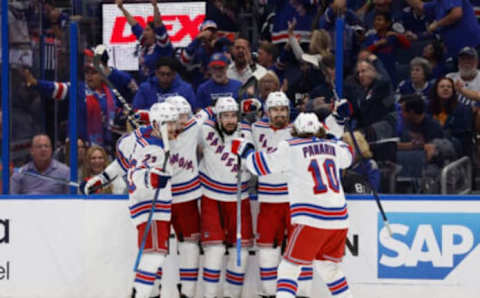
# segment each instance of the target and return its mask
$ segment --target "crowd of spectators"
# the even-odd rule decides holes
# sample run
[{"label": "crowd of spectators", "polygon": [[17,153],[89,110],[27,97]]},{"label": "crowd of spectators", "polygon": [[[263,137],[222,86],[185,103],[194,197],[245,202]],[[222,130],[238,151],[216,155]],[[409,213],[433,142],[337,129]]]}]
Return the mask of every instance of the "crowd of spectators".
[{"label": "crowd of spectators", "polygon": [[[304,0],[207,1],[207,13],[197,35],[187,47],[173,48],[156,0],[151,0],[153,19],[144,29],[124,6],[123,0],[114,0],[138,40],[139,71],[128,73],[107,66],[109,56],[104,46],[89,45],[84,53],[83,79],[79,86],[79,135],[83,146],[90,146],[78,163],[82,166],[81,179],[94,175],[114,151],[115,141],[125,129],[124,105],[91,64],[92,54],[100,54],[109,79],[134,110],[145,109],[173,94],[183,95],[195,110],[211,106],[219,96],[234,96],[238,101],[255,96],[261,103],[270,92],[283,90],[291,100],[291,118],[301,111],[314,111],[322,120],[328,115],[335,97],[335,74],[337,17],[344,17],[343,95],[352,105],[353,113],[348,123],[365,143],[367,160],[358,160],[354,170],[369,178],[377,191],[384,192],[392,191],[382,183],[379,170],[393,163],[401,169],[399,175],[418,178],[435,177],[446,164],[465,155],[477,160],[476,137],[480,127],[477,103],[480,99],[480,75],[478,71],[478,57],[480,49],[480,26],[474,13],[480,1],[468,0],[365,0],[334,0],[326,1]],[[37,79],[29,70],[22,70],[23,80],[30,89],[38,92],[45,98],[68,99],[71,83]],[[256,9],[252,14],[258,24],[256,41],[244,33],[242,20],[234,9],[243,11]],[[62,12],[50,7],[47,12],[51,34],[56,36],[62,33],[58,28],[64,19]],[[433,188],[422,187],[420,182],[419,192],[430,192]]]}]

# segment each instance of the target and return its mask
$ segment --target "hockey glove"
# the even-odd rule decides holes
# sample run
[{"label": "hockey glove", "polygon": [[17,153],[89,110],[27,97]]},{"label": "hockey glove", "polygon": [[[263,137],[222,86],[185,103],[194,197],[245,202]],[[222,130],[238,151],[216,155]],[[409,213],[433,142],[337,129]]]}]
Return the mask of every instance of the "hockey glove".
[{"label": "hockey glove", "polygon": [[140,109],[135,112],[134,118],[139,122],[143,124],[149,124],[149,111],[147,110]]},{"label": "hockey glove", "polygon": [[169,179],[172,177],[160,169],[156,168],[153,168],[146,172],[146,181],[147,187],[150,187],[155,189],[158,188],[165,188]]},{"label": "hockey glove", "polygon": [[238,155],[242,158],[246,158],[249,154],[255,151],[254,149],[254,145],[246,140],[242,138],[237,138],[232,141],[231,153]]},{"label": "hockey glove", "polygon": [[91,178],[86,181],[82,182],[80,186],[80,190],[83,194],[87,195],[98,192],[101,188],[102,185],[106,183],[111,180],[110,179],[109,177],[106,173],[102,173]]},{"label": "hockey glove", "polygon": [[332,114],[335,118],[339,124],[342,124],[350,118],[353,113],[353,108],[350,102],[346,99],[342,99],[338,101],[335,101],[334,104]]}]

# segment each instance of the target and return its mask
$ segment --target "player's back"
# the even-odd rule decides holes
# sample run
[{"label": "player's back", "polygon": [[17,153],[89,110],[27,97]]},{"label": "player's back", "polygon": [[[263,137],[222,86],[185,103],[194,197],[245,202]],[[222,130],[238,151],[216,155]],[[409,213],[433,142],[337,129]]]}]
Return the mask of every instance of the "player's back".
[{"label": "player's back", "polygon": [[288,161],[289,165],[287,171],[290,207],[291,211],[292,221],[294,223],[304,224],[321,228],[344,228],[348,226],[346,204],[343,189],[341,183],[339,170],[350,166],[352,159],[352,154],[349,146],[341,141],[321,139],[315,137],[313,138],[294,138],[287,141],[288,145]]}]

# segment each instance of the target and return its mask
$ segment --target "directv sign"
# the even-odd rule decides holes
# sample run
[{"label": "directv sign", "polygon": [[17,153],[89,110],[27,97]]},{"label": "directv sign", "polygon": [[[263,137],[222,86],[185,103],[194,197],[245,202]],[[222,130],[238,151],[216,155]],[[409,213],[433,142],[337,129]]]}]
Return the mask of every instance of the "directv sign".
[{"label": "directv sign", "polygon": [[420,279],[443,280],[450,274],[479,243],[480,213],[462,213],[460,217],[458,213],[409,213],[389,213],[388,216],[394,237],[389,236],[380,214],[378,216],[378,253],[377,257],[378,269],[378,278],[401,279]]}]

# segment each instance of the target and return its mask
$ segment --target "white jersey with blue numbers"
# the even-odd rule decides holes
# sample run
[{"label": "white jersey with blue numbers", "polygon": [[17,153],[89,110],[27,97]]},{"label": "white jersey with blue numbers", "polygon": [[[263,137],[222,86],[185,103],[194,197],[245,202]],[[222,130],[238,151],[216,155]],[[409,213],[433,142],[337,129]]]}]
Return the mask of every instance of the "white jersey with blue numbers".
[{"label": "white jersey with blue numbers", "polygon": [[[166,176],[172,176],[171,170],[163,168],[165,156],[164,146],[161,139],[151,135],[152,127],[143,127],[135,131],[136,143],[132,152],[127,175],[128,189],[129,193],[130,213],[131,217],[135,223],[137,225],[148,220],[149,213],[152,208],[152,203],[157,190],[149,185],[149,170],[155,168],[165,173]],[[171,183],[169,178],[166,186],[160,189],[155,203],[155,207],[152,220],[170,221],[171,217],[171,206],[172,202]]]},{"label": "white jersey with blue numbers", "polygon": [[[231,135],[223,134],[223,141],[217,129],[214,121],[210,120],[206,120],[202,127],[199,143],[202,149],[203,154],[203,158],[200,163],[200,178],[202,186],[203,195],[215,200],[232,202],[236,201],[237,187],[237,173],[238,169],[237,156],[230,152],[232,139],[240,137],[245,138],[251,142],[251,129],[249,125],[245,124],[241,124],[241,134],[237,131]],[[248,198],[248,182],[252,176],[247,171],[243,171],[241,181],[242,199]]]},{"label": "white jersey with blue numbers", "polygon": [[[281,141],[292,138],[291,133],[291,125],[281,129],[274,129],[269,123],[262,121],[257,121],[252,126],[252,136],[256,150],[268,153],[275,149]],[[275,203],[283,203],[289,201],[288,195],[287,178],[284,173],[273,173],[265,176],[259,176],[258,181],[258,189],[257,187],[258,199],[260,202]]]},{"label": "white jersey with blue numbers", "polygon": [[339,170],[350,166],[353,159],[351,148],[342,141],[320,139],[315,138],[293,138],[287,141],[281,141],[276,149],[268,153],[257,151],[248,155],[246,159],[247,167],[254,174],[262,176],[272,173],[286,173],[289,193],[290,211],[292,224],[301,224],[324,229],[341,229],[348,228],[348,215],[345,197],[341,183]]}]

